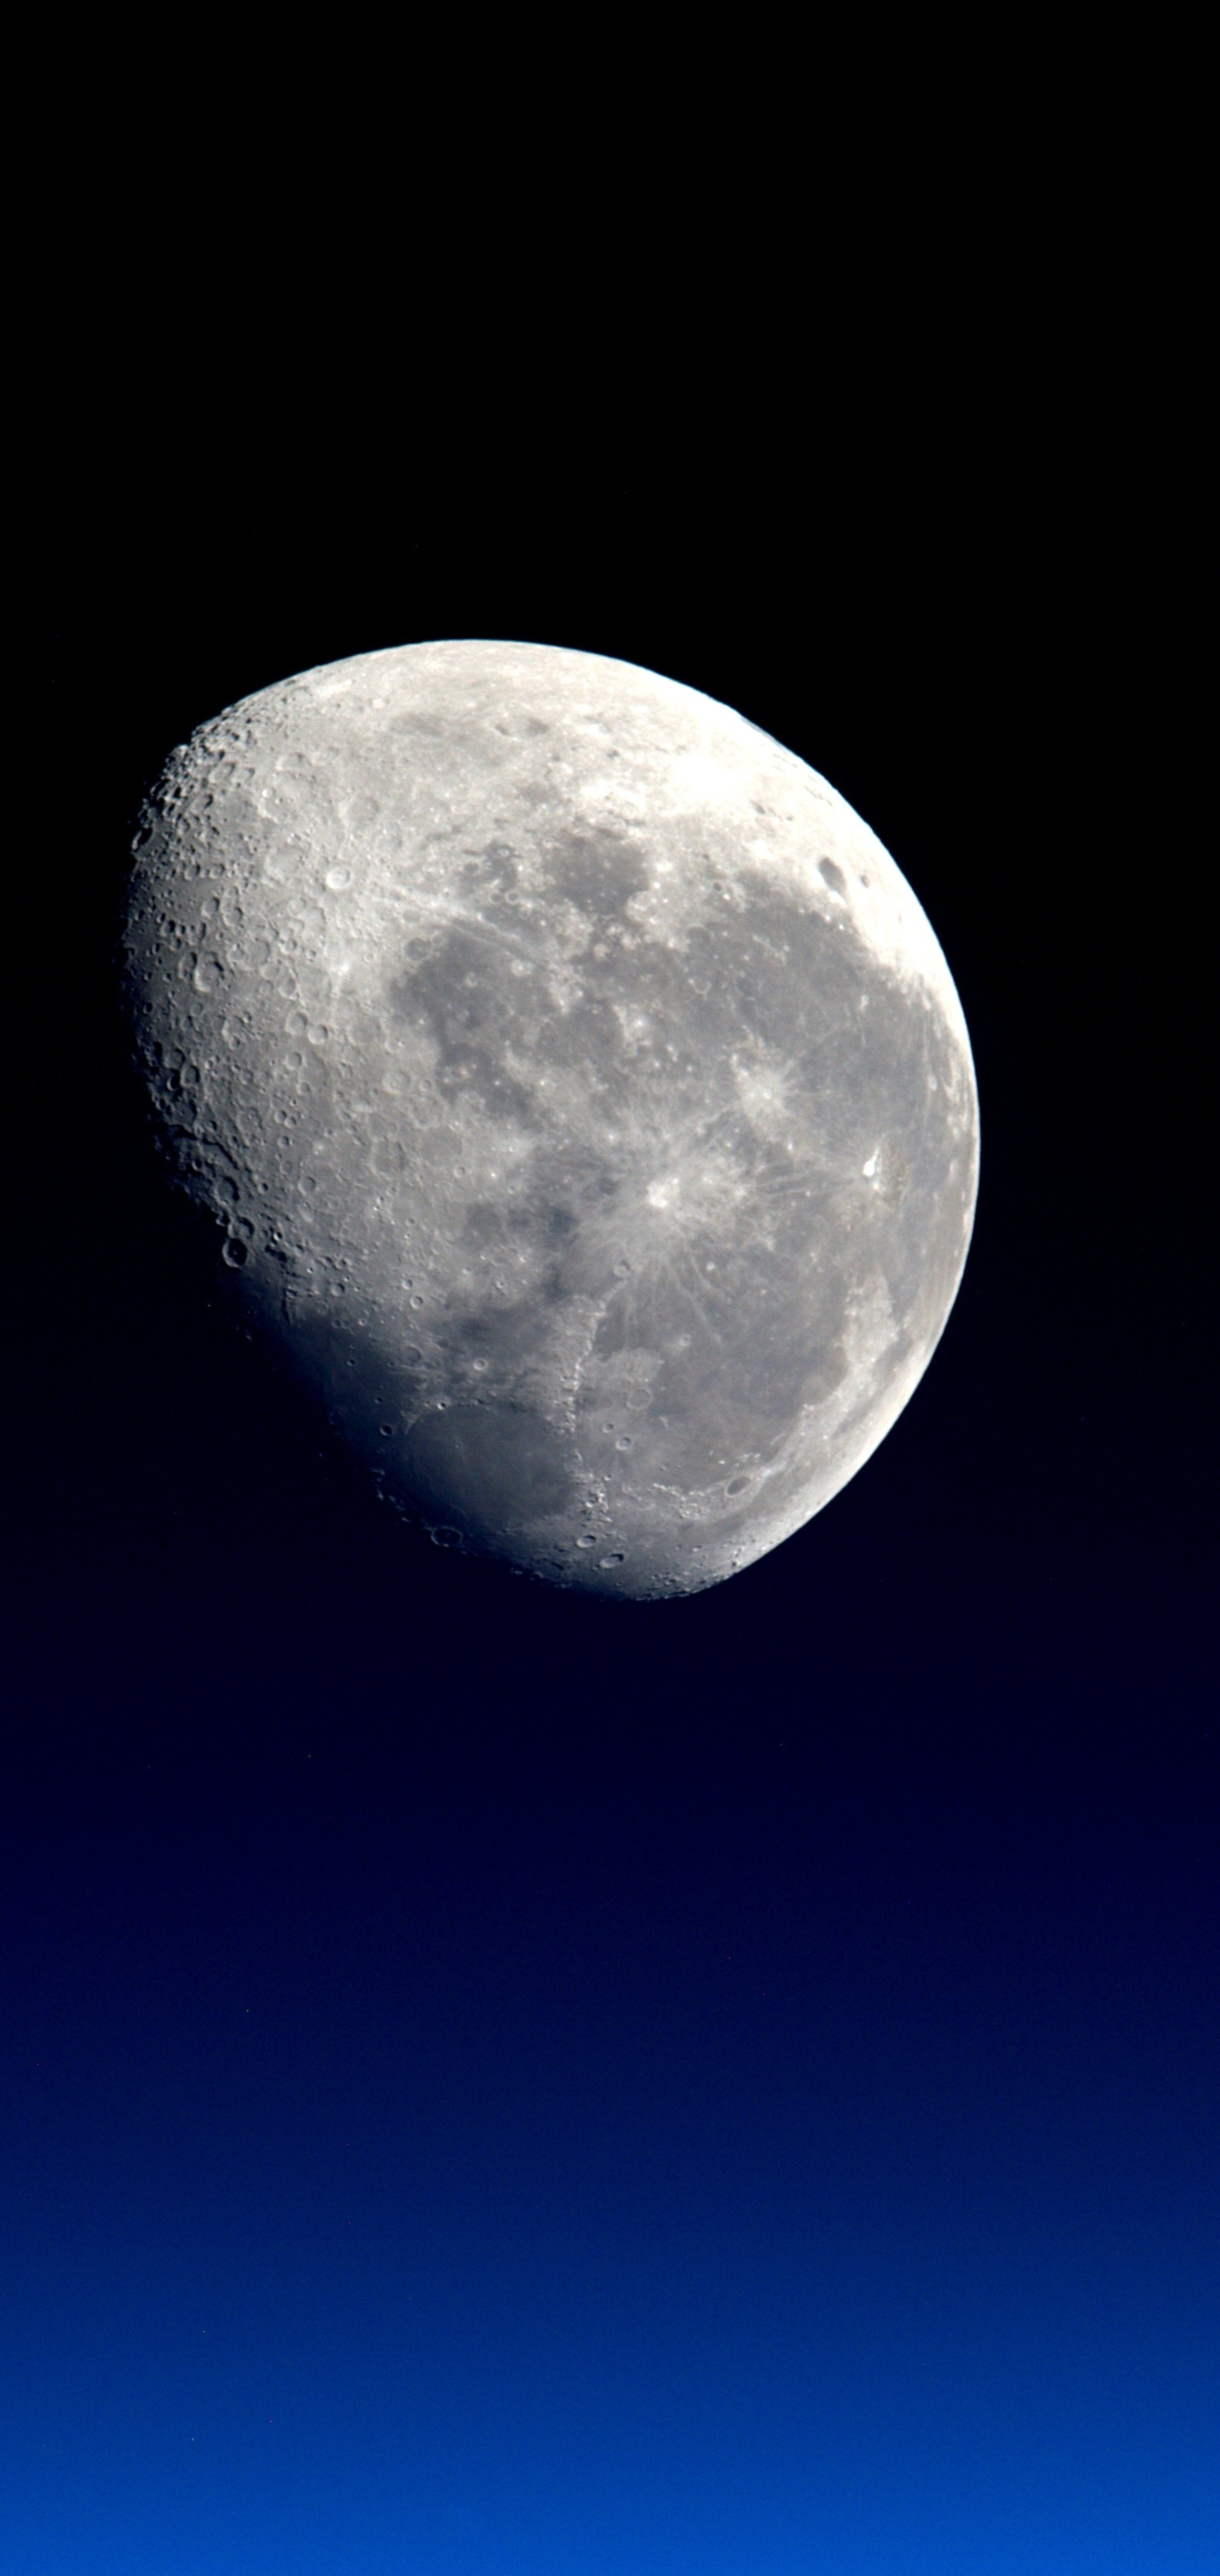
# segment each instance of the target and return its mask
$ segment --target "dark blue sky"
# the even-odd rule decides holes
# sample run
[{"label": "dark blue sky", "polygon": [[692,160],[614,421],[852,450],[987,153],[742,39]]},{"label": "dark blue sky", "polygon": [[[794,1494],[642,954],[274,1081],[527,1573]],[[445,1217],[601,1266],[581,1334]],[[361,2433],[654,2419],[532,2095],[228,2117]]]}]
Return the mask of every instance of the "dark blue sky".
[{"label": "dark blue sky", "polygon": [[[0,2565],[12,2576],[1201,2576],[1220,2565],[1217,1811],[1204,1370],[1214,1341],[1191,849],[1134,555],[1117,560],[1068,433],[1015,478],[1011,427],[887,477],[855,454],[815,497],[799,450],[613,442],[566,473],[488,466],[484,449],[327,485],[324,444],[255,476],[231,416],[218,449],[149,429],[119,481],[45,510],[44,689],[29,761],[52,784],[17,892],[31,909],[13,950],[8,1354],[12,1429],[0,1851]],[[289,671],[382,644],[448,634],[519,636],[623,655],[725,698],[823,770],[884,838],[928,909],[962,994],[979,1065],[984,1162],[975,1242],[959,1301],[925,1382],[879,1454],[819,1520],[733,1583],[685,1603],[614,1608],[560,1595],[410,1539],[235,1324],[216,1251],[164,1196],[125,1063],[110,952],[131,812],[167,748],[216,708]]]}]

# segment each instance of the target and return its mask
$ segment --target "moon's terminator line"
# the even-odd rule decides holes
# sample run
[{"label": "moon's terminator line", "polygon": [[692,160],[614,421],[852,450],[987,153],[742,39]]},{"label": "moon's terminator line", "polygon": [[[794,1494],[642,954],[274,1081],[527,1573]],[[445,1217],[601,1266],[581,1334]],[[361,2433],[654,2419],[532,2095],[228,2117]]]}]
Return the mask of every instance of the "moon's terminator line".
[{"label": "moon's terminator line", "polygon": [[497,1553],[557,1581],[644,1598],[705,1587],[772,1548],[824,1505],[875,1449],[923,1374],[955,1296],[968,1248],[977,1179],[977,1101],[966,1027],[943,955],[912,892],[871,831],[816,773],[728,708],[636,666],[547,647],[457,641],[376,653],[300,675],[228,709],[171,757],[141,823],[128,917],[127,970],[134,1025],[161,1131],[180,1180],[223,1224],[225,1257],[390,1495],[420,1511],[439,1537]]}]

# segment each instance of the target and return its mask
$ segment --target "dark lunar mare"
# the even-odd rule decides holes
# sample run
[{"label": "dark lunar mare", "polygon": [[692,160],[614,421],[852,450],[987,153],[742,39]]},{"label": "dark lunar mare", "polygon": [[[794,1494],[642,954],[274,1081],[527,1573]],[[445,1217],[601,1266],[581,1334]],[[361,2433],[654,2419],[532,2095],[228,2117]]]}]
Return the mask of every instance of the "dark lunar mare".
[{"label": "dark lunar mare", "polygon": [[[450,1300],[444,1334],[452,1407],[369,1438],[385,1379],[385,1358],[370,1351],[369,1401],[347,1368],[343,1412],[377,1465],[424,1514],[444,1514],[475,1546],[572,1509],[581,1475],[626,1434],[644,1467],[659,1424],[673,1481],[703,1488],[744,1451],[761,1463],[781,1444],[796,1409],[830,1398],[848,1371],[843,1342],[862,1216],[861,1163],[884,1131],[884,1168],[868,1195],[867,1258],[883,1272],[895,1320],[891,1372],[949,1293],[967,1205],[968,1169],[953,1188],[951,1139],[928,1103],[951,1093],[956,1072],[952,1046],[932,1011],[912,1010],[909,992],[882,972],[847,920],[828,920],[780,897],[760,873],[742,872],[746,911],[693,929],[683,957],[658,941],[632,939],[626,904],[646,873],[629,845],[566,843],[549,872],[555,900],[578,901],[590,931],[575,960],[588,989],[562,1016],[546,1005],[542,967],[531,958],[531,912],[503,905],[412,945],[386,989],[396,1018],[425,1032],[436,1049],[438,1090],[451,1102],[473,1089],[483,1108],[538,1140],[518,1189],[468,1211],[463,1237],[479,1255],[525,1243],[541,1257],[544,1284],[534,1309]],[[678,1135],[684,1157],[711,1143],[740,1174],[749,1228],[726,1237],[714,1206],[685,1239],[682,1262],[640,1260],[629,1169],[611,1123],[635,1115],[657,1146]],[[547,1312],[580,1295],[601,1300],[597,1350],[640,1361],[641,1404],[611,1436],[590,1401],[567,1439],[528,1400]],[[740,1110],[727,1069],[743,1048],[776,1059],[789,1074],[792,1139],[768,1146]],[[597,1102],[603,1133],[578,1147],[553,1138],[535,1078],[505,1072],[505,1056],[562,1074],[579,1064]],[[650,1025],[647,1040],[629,1047],[616,1006],[625,988]],[[508,853],[494,845],[472,873],[503,887]]]}]

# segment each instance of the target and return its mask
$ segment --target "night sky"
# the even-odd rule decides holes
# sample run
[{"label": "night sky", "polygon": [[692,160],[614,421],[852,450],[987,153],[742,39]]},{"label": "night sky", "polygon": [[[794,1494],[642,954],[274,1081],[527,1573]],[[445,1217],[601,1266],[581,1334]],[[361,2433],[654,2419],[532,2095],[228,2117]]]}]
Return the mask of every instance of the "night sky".
[{"label": "night sky", "polygon": [[[142,422],[123,473],[46,468],[35,704],[9,758],[41,787],[8,918],[8,1509],[0,1862],[0,2566],[11,2576],[1199,2576],[1220,2566],[1219,1834],[1205,1385],[1214,1344],[1213,1143],[1201,1126],[1199,847],[1181,805],[1144,534],[1116,536],[1117,475],[1065,417],[980,403],[896,467],[880,428],[814,473],[805,428],[701,442],[702,403],[583,442],[581,387],[528,469],[479,412],[460,452],[350,431],[344,465],[305,418],[280,455],[227,395],[187,434],[190,374]],[[734,1581],[681,1603],[611,1606],[445,1555],[402,1529],[271,1360],[238,1331],[215,1244],[165,1191],[124,1049],[112,949],[134,809],[167,750],[219,707],[304,666],[449,634],[556,642],[644,663],[734,705],[824,773],[877,831],[917,891],[946,952],[973,1036],[982,1111],[982,1190],[965,1282],[928,1375],[879,1452],[818,1520]]]}]

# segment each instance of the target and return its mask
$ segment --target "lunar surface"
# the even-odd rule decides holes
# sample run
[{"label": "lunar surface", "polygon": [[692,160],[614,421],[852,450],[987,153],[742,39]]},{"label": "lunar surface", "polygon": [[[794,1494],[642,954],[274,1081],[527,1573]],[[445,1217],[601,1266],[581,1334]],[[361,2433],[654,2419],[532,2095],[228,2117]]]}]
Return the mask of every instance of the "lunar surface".
[{"label": "lunar surface", "polygon": [[825,780],[729,708],[637,666],[552,647],[458,640],[369,654],[271,686],[209,722],[172,756],[140,822],[125,939],[129,1005],[159,1128],[179,1181],[216,1219],[223,1258],[382,1486],[444,1543],[495,1554],[558,1583],[640,1598],[685,1594],[727,1577],[794,1533],[859,1470],[909,1399],[943,1330],[967,1257],[977,1179],[977,1099],[966,1025],[943,954],[914,894],[875,836]]}]

